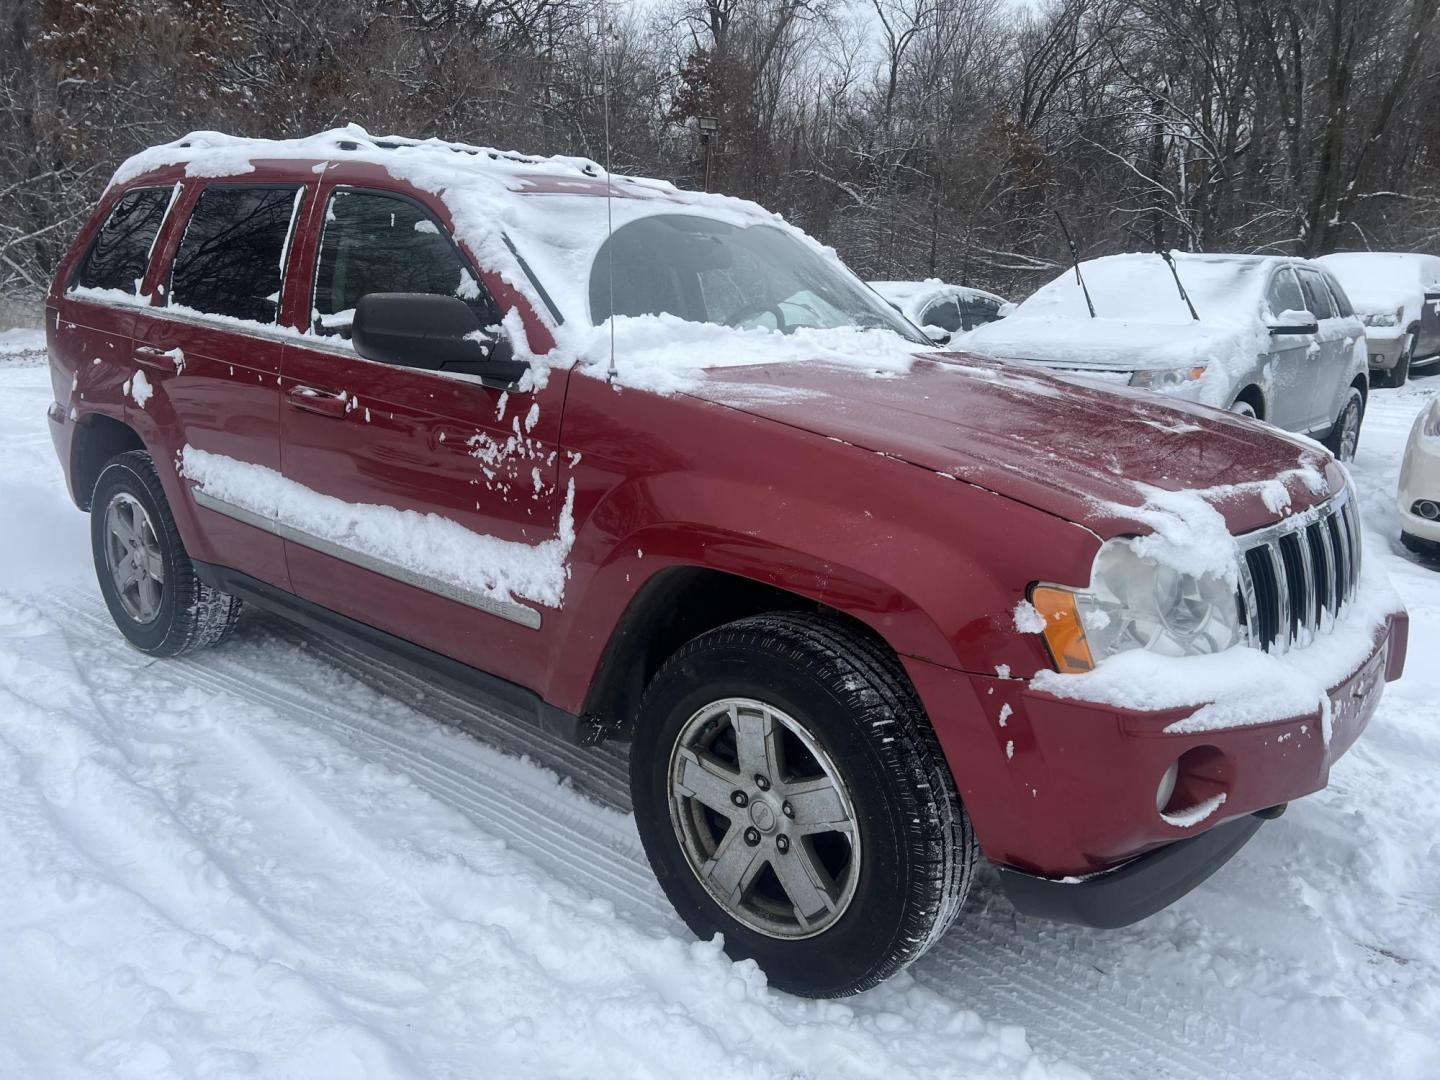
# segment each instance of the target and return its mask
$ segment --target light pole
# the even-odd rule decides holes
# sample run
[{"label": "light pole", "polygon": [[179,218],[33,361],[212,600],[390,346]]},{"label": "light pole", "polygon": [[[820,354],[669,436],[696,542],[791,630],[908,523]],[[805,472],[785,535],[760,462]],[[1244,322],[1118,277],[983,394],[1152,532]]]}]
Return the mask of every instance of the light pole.
[{"label": "light pole", "polygon": [[697,124],[705,150],[704,189],[707,193],[710,188],[713,141],[719,127],[719,120],[714,117],[702,116],[697,119]]}]

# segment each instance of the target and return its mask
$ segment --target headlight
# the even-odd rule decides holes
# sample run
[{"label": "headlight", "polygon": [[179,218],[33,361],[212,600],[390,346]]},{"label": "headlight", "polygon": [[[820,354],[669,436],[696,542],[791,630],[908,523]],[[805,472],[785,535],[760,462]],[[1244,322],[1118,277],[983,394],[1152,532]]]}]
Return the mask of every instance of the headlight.
[{"label": "headlight", "polygon": [[1045,585],[1032,589],[1031,603],[1045,620],[1044,636],[1058,671],[1073,673],[1088,671],[1105,658],[1139,648],[1171,657],[1217,653],[1240,642],[1242,634],[1235,586],[1213,575],[1195,577],[1136,554],[1128,540],[1119,538],[1106,541],[1095,558],[1090,588],[1081,590]]},{"label": "headlight", "polygon": [[1373,327],[1391,327],[1399,325],[1403,317],[1403,307],[1393,313],[1385,314],[1366,314],[1361,316],[1362,321],[1365,325]]},{"label": "headlight", "polygon": [[1130,385],[1157,391],[1161,391],[1178,387],[1201,378],[1207,370],[1205,366],[1196,366],[1140,370],[1133,373],[1130,379]]}]

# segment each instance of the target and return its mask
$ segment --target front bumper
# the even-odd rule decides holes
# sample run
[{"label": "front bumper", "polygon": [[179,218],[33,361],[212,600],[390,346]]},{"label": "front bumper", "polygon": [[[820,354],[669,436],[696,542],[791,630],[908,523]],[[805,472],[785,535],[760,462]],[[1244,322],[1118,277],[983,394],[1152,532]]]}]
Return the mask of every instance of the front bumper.
[{"label": "front bumper", "polygon": [[1423,416],[1416,420],[1416,429],[1412,431],[1401,466],[1397,497],[1397,508],[1403,532],[1423,540],[1440,543],[1440,520],[1429,520],[1412,512],[1412,508],[1419,499],[1440,502],[1440,439],[1425,436],[1419,428],[1423,422]]},{"label": "front bumper", "polygon": [[1266,820],[1283,813],[1283,807],[1228,821],[1190,838],[1182,839],[1136,858],[1111,871],[1079,879],[1055,880],[1000,866],[998,876],[1008,899],[1020,914],[1108,930],[1129,925],[1158,912],[1200,885],[1243,847]]},{"label": "front bumper", "polygon": [[[1140,889],[1145,895],[1103,905],[1123,912],[1127,921],[1146,916],[1195,886],[1239,848],[1253,829],[1233,828],[1202,844],[1189,842],[1325,787],[1333,763],[1348,750],[1372,717],[1384,682],[1400,677],[1408,635],[1408,616],[1397,612],[1377,636],[1374,649],[1358,670],[1331,690],[1331,722],[1323,723],[1319,710],[1278,722],[1210,731],[1174,732],[1165,729],[1195,713],[1193,708],[1145,712],[1058,698],[1031,690],[1027,681],[950,673],[920,662],[906,662],[933,722],[983,850],[1022,900],[1084,884],[1073,900],[1034,899],[1031,908],[1051,914],[1073,904],[1072,922],[1103,917],[1110,926],[1118,916],[1095,914],[1096,903],[1082,897],[1112,890],[1119,894]],[[1182,762],[1176,790],[1199,805],[1223,793],[1224,798],[1211,813],[1192,820],[1182,812],[1163,816],[1157,807],[1157,788],[1172,764]],[[1160,854],[1180,841],[1187,845],[1161,859]]]},{"label": "front bumper", "polygon": [[1389,371],[1395,368],[1409,344],[1410,334],[1401,327],[1367,327],[1365,331],[1365,338],[1369,367],[1373,371]]}]

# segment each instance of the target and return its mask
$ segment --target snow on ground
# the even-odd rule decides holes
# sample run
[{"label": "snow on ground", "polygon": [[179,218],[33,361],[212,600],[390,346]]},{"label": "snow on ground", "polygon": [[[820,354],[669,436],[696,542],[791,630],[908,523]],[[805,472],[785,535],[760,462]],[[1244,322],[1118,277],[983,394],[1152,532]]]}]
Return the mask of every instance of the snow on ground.
[{"label": "snow on ground", "polygon": [[949,1076],[1151,1078],[1431,1077],[1440,1073],[1440,675],[1427,660],[1440,650],[1440,575],[1401,554],[1391,505],[1400,449],[1414,414],[1440,385],[1377,392],[1355,467],[1374,561],[1382,561],[1413,614],[1410,674],[1389,689],[1370,731],[1336,769],[1330,790],[1296,804],[1200,891],[1146,922],[1117,932],[1089,931],[1020,919],[985,879],[954,931],[907,974],[846,1003],[807,1003],[768,990],[760,973],[691,938],[667,906],[644,861],[625,798],[623,749],[580,750],[543,737],[274,619],[251,615],[231,644],[185,661],[149,661],[122,644],[93,585],[84,517],[67,502],[45,428],[49,378],[34,350],[0,354],[0,435],[8,452],[0,490],[6,557],[0,560],[0,1077],[736,1077]]}]

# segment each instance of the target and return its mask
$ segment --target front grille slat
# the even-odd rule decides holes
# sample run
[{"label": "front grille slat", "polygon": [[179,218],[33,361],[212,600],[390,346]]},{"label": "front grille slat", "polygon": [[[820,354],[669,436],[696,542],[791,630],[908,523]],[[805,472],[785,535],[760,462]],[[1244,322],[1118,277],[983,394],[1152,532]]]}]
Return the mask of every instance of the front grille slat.
[{"label": "front grille slat", "polygon": [[1348,596],[1352,558],[1348,527],[1344,520],[1342,511],[1342,515],[1332,515],[1329,520],[1329,527],[1334,536],[1338,564],[1337,573],[1337,614],[1339,605],[1339,597]]},{"label": "front grille slat", "polygon": [[1360,576],[1360,525],[1356,503],[1348,490],[1325,505],[1240,540],[1242,547],[1240,602],[1251,644],[1266,651],[1282,652],[1311,643],[1316,634],[1327,628],[1353,596]]}]

